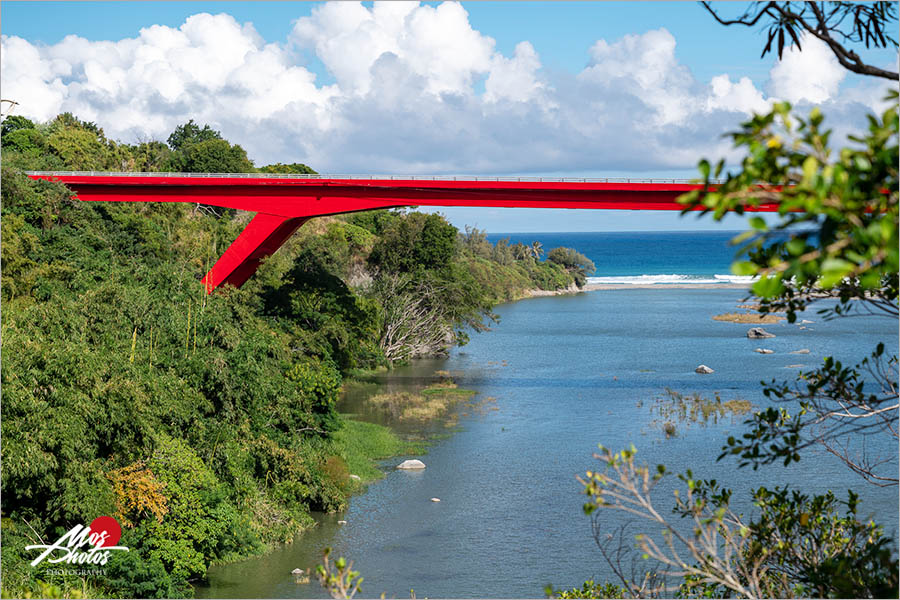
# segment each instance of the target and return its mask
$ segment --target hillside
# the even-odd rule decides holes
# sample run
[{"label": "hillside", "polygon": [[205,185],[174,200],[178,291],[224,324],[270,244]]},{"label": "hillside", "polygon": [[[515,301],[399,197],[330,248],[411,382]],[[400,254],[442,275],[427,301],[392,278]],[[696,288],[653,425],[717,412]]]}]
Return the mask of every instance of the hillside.
[{"label": "hillside", "polygon": [[[166,143],[123,144],[107,139],[101,129],[66,113],[43,125],[13,116],[2,123],[2,177],[3,595],[160,597],[191,594],[190,582],[203,578],[210,563],[237,559],[291,540],[311,524],[310,510],[340,510],[357,487],[346,465],[401,451],[403,443],[384,430],[383,442],[360,457],[356,437],[375,435],[371,426],[347,420],[334,410],[343,379],[352,369],[386,367],[420,356],[441,354],[484,327],[494,303],[524,296],[527,289],[562,289],[585,275],[570,265],[540,260],[540,248],[488,243],[477,229],[461,233],[441,216],[399,211],[380,211],[313,220],[305,226],[240,289],[225,288],[207,297],[198,281],[246,223],[250,215],[185,204],[81,204],[60,184],[28,180],[22,170],[210,171],[313,172],[304,164],[254,166],[243,150],[209,128],[190,122],[176,129]],[[115,516],[124,526],[122,544],[132,549],[111,559],[103,577],[83,578],[49,573],[46,561],[33,569],[25,545],[56,539],[73,526],[103,515]]]}]

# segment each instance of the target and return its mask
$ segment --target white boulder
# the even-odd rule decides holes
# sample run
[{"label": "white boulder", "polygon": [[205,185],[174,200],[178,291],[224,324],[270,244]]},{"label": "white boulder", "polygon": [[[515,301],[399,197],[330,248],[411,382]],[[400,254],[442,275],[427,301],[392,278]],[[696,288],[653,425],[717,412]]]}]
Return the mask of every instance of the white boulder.
[{"label": "white boulder", "polygon": [[748,330],[747,337],[752,339],[767,338],[772,338],[777,337],[771,333],[766,331],[762,328],[758,327],[755,327]]}]

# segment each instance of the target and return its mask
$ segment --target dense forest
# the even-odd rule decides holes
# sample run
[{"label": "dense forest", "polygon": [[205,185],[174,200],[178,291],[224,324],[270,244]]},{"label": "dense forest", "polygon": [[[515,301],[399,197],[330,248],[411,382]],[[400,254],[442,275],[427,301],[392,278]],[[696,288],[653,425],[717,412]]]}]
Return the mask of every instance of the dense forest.
[{"label": "dense forest", "polygon": [[[199,280],[252,215],[187,204],[80,203],[63,184],[28,179],[24,170],[57,170],[315,173],[304,164],[279,164],[255,168],[240,145],[232,144],[211,128],[190,122],[178,127],[167,140],[128,144],[108,140],[100,127],[66,113],[43,125],[15,115],[2,123],[2,326],[3,348],[2,589],[4,596],[80,596],[161,597],[188,596],[209,565],[264,552],[275,544],[290,541],[313,523],[309,511],[339,511],[360,485],[348,474],[374,471],[371,460],[404,450],[403,442],[381,427],[348,419],[335,411],[343,380],[359,370],[383,368],[420,356],[441,354],[491,322],[493,304],[525,296],[530,289],[556,290],[582,284],[593,264],[572,249],[555,249],[543,261],[541,244],[490,244],[481,230],[459,231],[439,215],[404,211],[380,211],[317,219],[308,223],[240,289],[226,288],[207,296]],[[87,524],[100,515],[113,515],[123,526],[122,544],[131,550],[113,555],[100,577],[60,576],[46,561],[33,568],[28,544],[51,543],[76,524]]]}]

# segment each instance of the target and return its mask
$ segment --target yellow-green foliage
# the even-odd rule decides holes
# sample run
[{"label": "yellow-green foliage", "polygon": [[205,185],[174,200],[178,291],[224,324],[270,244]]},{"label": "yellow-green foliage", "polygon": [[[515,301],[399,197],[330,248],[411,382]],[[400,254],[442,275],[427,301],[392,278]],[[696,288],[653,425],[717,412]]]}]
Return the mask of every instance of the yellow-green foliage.
[{"label": "yellow-green foliage", "polygon": [[378,394],[371,397],[367,400],[368,404],[383,411],[393,419],[400,422],[416,421],[423,422],[447,416],[449,410],[459,402],[470,398],[475,395],[475,391],[458,389],[455,383],[448,381],[444,381],[432,385],[418,392],[410,392],[406,391]]},{"label": "yellow-green foliage", "polygon": [[107,472],[107,476],[113,484],[113,489],[116,499],[116,516],[122,526],[134,527],[133,519],[139,519],[145,512],[151,514],[160,524],[168,511],[168,498],[164,495],[165,484],[159,481],[144,461],[138,461],[124,467]]},{"label": "yellow-green foliage", "polygon": [[712,316],[713,320],[739,323],[762,324],[770,324],[785,320],[784,316],[769,314],[729,312]]}]

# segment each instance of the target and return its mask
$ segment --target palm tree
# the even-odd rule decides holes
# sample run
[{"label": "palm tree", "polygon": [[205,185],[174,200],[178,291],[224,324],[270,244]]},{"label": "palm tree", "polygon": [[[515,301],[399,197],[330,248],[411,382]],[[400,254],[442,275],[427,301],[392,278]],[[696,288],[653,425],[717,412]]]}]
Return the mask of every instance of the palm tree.
[{"label": "palm tree", "polygon": [[534,241],[531,245],[531,252],[536,260],[539,260],[543,252],[543,248],[542,244],[538,241]]}]

